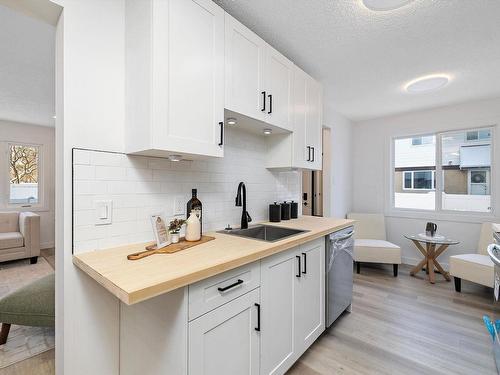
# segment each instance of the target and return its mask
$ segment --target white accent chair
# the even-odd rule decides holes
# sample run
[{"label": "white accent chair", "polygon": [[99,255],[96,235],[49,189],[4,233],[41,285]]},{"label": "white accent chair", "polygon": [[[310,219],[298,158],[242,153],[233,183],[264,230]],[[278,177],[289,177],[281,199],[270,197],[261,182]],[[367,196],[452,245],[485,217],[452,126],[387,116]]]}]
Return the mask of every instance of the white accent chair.
[{"label": "white accent chair", "polygon": [[494,281],[494,264],[491,260],[487,252],[487,246],[493,242],[493,230],[492,223],[483,223],[481,229],[480,236],[476,253],[449,256],[449,267],[450,273],[454,278],[456,292],[461,292],[461,280],[463,279],[489,287],[493,287]]},{"label": "white accent chair", "polygon": [[31,265],[36,263],[40,252],[40,219],[39,215],[29,212],[0,212],[0,262],[26,258],[30,258]]},{"label": "white accent chair", "polygon": [[398,265],[401,264],[401,248],[398,246],[386,240],[385,217],[381,214],[348,213],[348,218],[356,221],[354,225],[355,230],[354,258],[357,268],[357,273],[360,274],[360,263],[373,263],[392,264],[394,277],[398,276]]}]

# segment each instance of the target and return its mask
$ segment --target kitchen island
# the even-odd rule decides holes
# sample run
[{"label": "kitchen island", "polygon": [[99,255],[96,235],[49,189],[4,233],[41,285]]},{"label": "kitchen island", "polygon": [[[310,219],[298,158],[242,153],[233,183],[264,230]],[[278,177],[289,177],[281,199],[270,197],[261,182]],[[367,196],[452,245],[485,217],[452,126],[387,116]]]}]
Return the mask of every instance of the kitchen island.
[{"label": "kitchen island", "polygon": [[269,374],[284,374],[325,329],[325,236],[352,225],[352,220],[302,216],[298,219],[265,224],[307,231],[275,242],[268,242],[220,233],[206,233],[216,239],[176,253],[155,255],[136,261],[127,260],[127,255],[144,249],[145,244],[137,244],[79,254],[73,257],[74,264],[123,302],[120,306],[120,374],[176,375]]}]

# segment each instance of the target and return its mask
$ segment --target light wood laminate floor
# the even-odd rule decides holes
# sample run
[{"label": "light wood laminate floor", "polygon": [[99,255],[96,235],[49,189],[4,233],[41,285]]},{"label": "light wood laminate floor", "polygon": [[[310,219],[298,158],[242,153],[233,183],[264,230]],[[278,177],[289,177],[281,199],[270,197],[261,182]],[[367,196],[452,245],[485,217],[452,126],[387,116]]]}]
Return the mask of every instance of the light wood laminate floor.
[{"label": "light wood laminate floor", "polygon": [[431,375],[451,374],[476,375],[482,374],[491,375],[497,374],[492,354],[490,339],[482,322],[482,316],[486,314],[500,316],[500,309],[493,304],[491,289],[463,281],[462,293],[455,293],[452,282],[445,282],[441,275],[436,274],[436,284],[432,285],[425,278],[425,274],[421,273],[414,277],[409,276],[410,266],[401,266],[399,278],[392,277],[392,266],[362,266],[360,275],[355,275],[352,313],[344,313],[334,325],[321,336],[288,373],[288,375],[378,374]]}]

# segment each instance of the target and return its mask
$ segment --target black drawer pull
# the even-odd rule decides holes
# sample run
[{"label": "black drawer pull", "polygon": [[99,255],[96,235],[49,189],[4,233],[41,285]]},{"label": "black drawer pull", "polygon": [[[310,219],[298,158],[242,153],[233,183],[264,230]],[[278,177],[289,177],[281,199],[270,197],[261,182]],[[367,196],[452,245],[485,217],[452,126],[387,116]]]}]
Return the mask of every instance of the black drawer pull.
[{"label": "black drawer pull", "polygon": [[255,330],[260,332],[261,328],[261,321],[260,316],[261,318],[260,309],[260,304],[256,303],[255,302],[255,306],[257,307],[257,328],[256,326]]},{"label": "black drawer pull", "polygon": [[309,146],[307,146],[308,152],[308,157],[307,161],[311,161],[311,147]]},{"label": "black drawer pull", "polygon": [[297,272],[296,277],[300,278],[301,276],[301,257],[297,255],[296,257],[298,261],[298,274]]},{"label": "black drawer pull", "polygon": [[218,290],[219,292],[223,292],[240,285],[244,283],[244,281],[240,279],[239,279],[234,283],[225,287],[218,287]]},{"label": "black drawer pull", "polygon": [[261,111],[265,112],[266,110],[266,91],[262,91],[262,93],[261,93],[263,96],[263,106],[261,110]]},{"label": "black drawer pull", "polygon": [[315,148],[313,147],[311,147],[312,151],[312,160],[310,161],[314,162],[315,158]]},{"label": "black drawer pull", "polygon": [[307,274],[307,255],[306,253],[302,253],[304,260],[304,267],[302,272],[303,274]]},{"label": "black drawer pull", "polygon": [[269,96],[268,94],[270,108],[268,112],[268,114],[272,114],[273,109],[272,94],[270,94]]}]

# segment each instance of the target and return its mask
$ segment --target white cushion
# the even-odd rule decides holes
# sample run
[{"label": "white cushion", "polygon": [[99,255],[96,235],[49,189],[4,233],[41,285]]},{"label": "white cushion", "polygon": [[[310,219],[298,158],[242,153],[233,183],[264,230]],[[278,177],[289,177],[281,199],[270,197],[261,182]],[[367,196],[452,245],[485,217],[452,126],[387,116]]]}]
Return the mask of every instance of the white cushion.
[{"label": "white cushion", "polygon": [[480,254],[464,254],[462,255],[449,256],[449,265],[450,273],[452,276],[460,278],[493,288],[494,278],[494,265],[489,256]]},{"label": "white cushion", "polygon": [[399,246],[384,240],[368,239],[356,239],[354,245],[354,260],[360,262],[382,263],[395,264],[401,264],[401,250]]},{"label": "white cushion", "polygon": [[350,219],[355,220],[354,226],[355,230],[355,238],[367,238],[381,240],[386,240],[385,219],[384,215],[380,214],[349,213],[346,218]]},{"label": "white cushion", "polygon": [[15,212],[0,212],[0,233],[17,232],[19,231],[19,213]]},{"label": "white cushion", "polygon": [[24,243],[23,235],[19,232],[7,232],[5,233],[0,233],[0,249],[8,249],[20,247],[23,247]]}]

